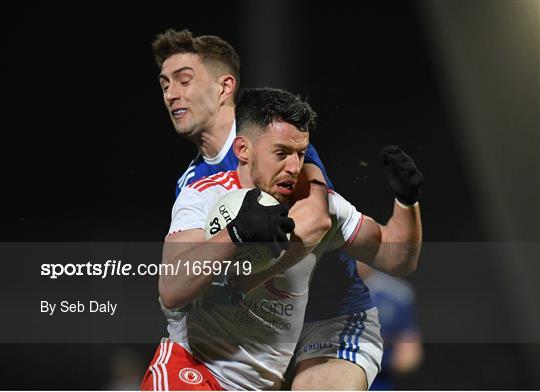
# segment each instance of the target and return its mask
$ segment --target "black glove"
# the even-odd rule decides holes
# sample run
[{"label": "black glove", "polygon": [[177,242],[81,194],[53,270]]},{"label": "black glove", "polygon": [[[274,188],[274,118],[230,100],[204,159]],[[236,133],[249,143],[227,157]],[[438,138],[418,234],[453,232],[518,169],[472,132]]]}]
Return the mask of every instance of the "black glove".
[{"label": "black glove", "polygon": [[396,193],[396,198],[402,203],[408,205],[413,205],[419,198],[421,185],[423,180],[423,176],[416,166],[412,158],[407,155],[397,145],[388,145],[383,148],[381,152],[381,156],[386,176],[390,185]]},{"label": "black glove", "polygon": [[278,257],[283,249],[289,249],[289,240],[286,235],[294,230],[295,225],[293,220],[287,216],[289,208],[287,205],[283,204],[272,206],[263,206],[257,201],[261,193],[260,189],[256,188],[247,192],[245,196],[242,204],[235,219],[227,225],[227,229],[232,240],[238,246],[248,242],[259,242],[264,243],[270,247],[273,257]]}]

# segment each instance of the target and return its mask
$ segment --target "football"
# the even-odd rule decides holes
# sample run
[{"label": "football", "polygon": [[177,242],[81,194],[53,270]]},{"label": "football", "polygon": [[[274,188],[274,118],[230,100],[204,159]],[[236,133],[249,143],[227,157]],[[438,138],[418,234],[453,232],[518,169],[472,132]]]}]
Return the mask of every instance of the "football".
[{"label": "football", "polygon": [[[227,224],[235,218],[243,202],[245,195],[251,188],[244,188],[230,191],[220,198],[213,207],[206,219],[205,232],[205,238],[208,239],[214,236],[221,230],[227,226]],[[239,248],[239,252],[235,256],[234,261],[244,262],[248,260],[251,264],[251,274],[256,273],[268,268],[280,258],[274,258],[268,247],[263,245],[252,245],[248,244]],[[261,205],[270,206],[280,204],[275,198],[262,190],[258,200]],[[288,232],[287,236],[290,240],[290,235]]]}]

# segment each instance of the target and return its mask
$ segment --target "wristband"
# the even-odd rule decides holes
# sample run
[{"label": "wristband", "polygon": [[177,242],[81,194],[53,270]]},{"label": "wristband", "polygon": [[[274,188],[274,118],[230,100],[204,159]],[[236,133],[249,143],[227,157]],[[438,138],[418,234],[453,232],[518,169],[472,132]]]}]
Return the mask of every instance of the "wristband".
[{"label": "wristband", "polygon": [[400,207],[407,209],[411,209],[410,208],[414,207],[420,203],[417,201],[413,204],[408,204],[402,203],[396,196],[395,201]]}]

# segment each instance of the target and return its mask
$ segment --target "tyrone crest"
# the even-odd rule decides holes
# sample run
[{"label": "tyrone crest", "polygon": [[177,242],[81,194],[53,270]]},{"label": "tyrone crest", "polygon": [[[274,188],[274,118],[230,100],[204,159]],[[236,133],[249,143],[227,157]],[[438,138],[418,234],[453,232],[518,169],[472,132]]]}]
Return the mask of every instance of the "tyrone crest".
[{"label": "tyrone crest", "polygon": [[179,374],[179,378],[184,382],[190,384],[199,384],[202,382],[203,378],[202,374],[198,371],[196,369],[190,368],[184,368],[180,370]]}]

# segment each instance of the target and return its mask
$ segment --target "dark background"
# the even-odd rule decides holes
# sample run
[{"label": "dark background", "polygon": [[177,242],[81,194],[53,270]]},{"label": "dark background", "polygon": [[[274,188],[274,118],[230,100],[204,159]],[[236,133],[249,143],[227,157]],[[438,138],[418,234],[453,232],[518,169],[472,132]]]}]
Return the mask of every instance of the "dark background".
[{"label": "dark background", "polygon": [[[408,389],[540,389],[538,363],[540,359],[538,265],[540,167],[538,1],[407,1],[358,4],[342,1],[316,4],[306,1],[246,1],[154,4],[150,6],[20,6],[2,14],[3,59],[2,88],[4,170],[2,242],[90,242],[95,241],[160,242],[168,228],[176,180],[196,153],[195,147],[175,134],[162,103],[151,46],[154,36],[168,28],[188,28],[195,34],[217,34],[231,43],[242,57],[242,87],[279,86],[307,97],[319,116],[318,129],[310,135],[337,190],[367,214],[382,222],[390,216],[393,197],[382,172],[377,152],[386,144],[399,144],[415,161],[425,175],[422,203],[425,243],[456,244],[514,244],[487,258],[422,258],[417,272],[409,278],[417,291],[421,326],[426,335],[425,359],[421,369],[398,385]],[[109,389],[111,361],[117,351],[126,347],[139,354],[146,364],[157,344],[16,344],[2,339],[2,389]],[[449,330],[462,328],[464,337],[469,324],[485,327],[486,335],[475,332],[467,340],[428,332],[449,316]],[[20,264],[17,277],[3,276],[25,290],[24,275],[38,273]],[[505,333],[489,335],[490,327],[503,324]],[[533,243],[532,257],[519,245]],[[144,287],[154,296],[155,281]],[[156,319],[157,328],[164,328],[164,320]]]}]

